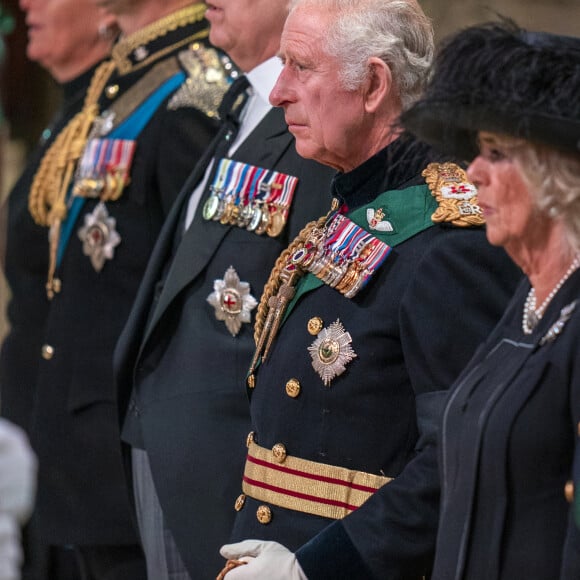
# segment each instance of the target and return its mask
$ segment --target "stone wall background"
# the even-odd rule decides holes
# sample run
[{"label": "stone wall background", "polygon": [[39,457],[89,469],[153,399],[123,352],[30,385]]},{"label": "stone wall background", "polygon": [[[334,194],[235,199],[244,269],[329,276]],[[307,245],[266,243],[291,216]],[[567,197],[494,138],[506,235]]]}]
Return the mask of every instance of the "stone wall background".
[{"label": "stone wall background", "polygon": [[512,18],[522,27],[575,36],[580,36],[580,0],[430,0],[419,0],[420,4],[433,21],[437,37],[440,38],[464,26],[493,19],[495,14],[499,14]]},{"label": "stone wall background", "polygon": [[[1,209],[2,201],[19,173],[30,145],[35,142],[58,102],[58,94],[48,75],[37,66],[27,61],[24,52],[26,44],[26,32],[21,14],[18,8],[18,0],[0,0],[17,18],[17,29],[8,39],[8,59],[4,67],[1,93],[7,114],[9,135],[3,137],[0,130],[0,141],[5,142],[0,148],[0,254],[3,249],[2,240],[5,228]],[[418,0],[433,22],[437,38],[441,38],[464,26],[493,19],[497,13],[512,18],[522,27],[569,35],[580,36],[580,0],[471,0]],[[4,312],[9,293],[0,272],[0,343],[6,331]],[[3,259],[0,255],[0,267]]]}]

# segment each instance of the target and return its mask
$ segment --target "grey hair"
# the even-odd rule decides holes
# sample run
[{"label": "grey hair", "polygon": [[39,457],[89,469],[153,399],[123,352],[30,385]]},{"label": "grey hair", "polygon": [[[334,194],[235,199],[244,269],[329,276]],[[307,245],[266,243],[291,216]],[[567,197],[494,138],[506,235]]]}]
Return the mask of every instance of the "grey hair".
[{"label": "grey hair", "polygon": [[562,152],[551,147],[542,145],[530,144],[521,149],[515,156],[516,160],[521,167],[524,180],[529,186],[534,200],[539,210],[546,213],[550,217],[562,220],[568,245],[575,253],[580,252],[580,156]]},{"label": "grey hair", "polygon": [[565,242],[568,247],[563,251],[580,252],[580,156],[575,154],[561,151],[551,146],[529,141],[521,138],[506,135],[492,134],[494,142],[508,149],[520,171],[523,179],[529,190],[535,208],[548,219],[558,219],[562,220],[566,237]]},{"label": "grey hair", "polygon": [[365,81],[369,73],[368,58],[379,57],[389,66],[400,97],[403,111],[412,105],[420,96],[427,80],[434,53],[433,27],[416,0],[290,0],[290,11],[303,6],[319,8],[336,15],[330,28],[326,33],[326,51],[342,63],[341,79],[345,90],[357,90]]}]

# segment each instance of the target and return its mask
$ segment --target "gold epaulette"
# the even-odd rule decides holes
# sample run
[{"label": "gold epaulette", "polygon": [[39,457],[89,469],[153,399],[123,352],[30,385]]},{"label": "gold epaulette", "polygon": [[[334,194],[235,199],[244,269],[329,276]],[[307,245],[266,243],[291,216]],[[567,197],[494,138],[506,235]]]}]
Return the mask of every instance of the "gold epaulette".
[{"label": "gold epaulette", "polygon": [[217,117],[220,103],[233,77],[237,76],[237,68],[225,54],[219,53],[216,49],[199,42],[195,42],[187,49],[178,53],[178,58],[187,74],[187,79],[173,96],[168,105],[169,109],[174,110],[184,107],[192,107],[201,111],[209,117]]},{"label": "gold epaulette", "polygon": [[464,170],[456,164],[448,162],[446,163],[430,163],[422,173],[433,196],[439,204],[437,209],[432,216],[432,221],[438,223],[447,222],[460,227],[483,226],[485,222],[480,208],[477,201],[477,189],[469,180]]}]

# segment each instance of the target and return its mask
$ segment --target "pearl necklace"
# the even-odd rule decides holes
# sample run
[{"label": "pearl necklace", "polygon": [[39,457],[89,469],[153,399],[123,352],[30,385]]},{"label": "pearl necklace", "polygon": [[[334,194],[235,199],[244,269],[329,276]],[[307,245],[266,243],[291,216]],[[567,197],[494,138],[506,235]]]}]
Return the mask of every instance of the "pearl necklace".
[{"label": "pearl necklace", "polygon": [[566,281],[576,269],[580,268],[580,254],[577,254],[567,270],[562,277],[554,287],[540,306],[536,309],[536,300],[535,289],[533,286],[528,293],[524,306],[522,321],[522,329],[525,334],[531,334],[541,319],[548,305]]}]

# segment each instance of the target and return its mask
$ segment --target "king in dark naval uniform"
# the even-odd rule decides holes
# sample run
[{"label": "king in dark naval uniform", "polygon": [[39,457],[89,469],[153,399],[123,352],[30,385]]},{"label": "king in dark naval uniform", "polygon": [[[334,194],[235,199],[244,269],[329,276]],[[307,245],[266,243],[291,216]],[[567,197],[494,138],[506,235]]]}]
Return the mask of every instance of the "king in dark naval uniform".
[{"label": "king in dark naval uniform", "polygon": [[284,67],[269,100],[282,108],[300,153],[338,169],[331,187],[335,202],[327,215],[306,227],[280,256],[263,293],[255,324],[256,351],[247,378],[252,423],[232,540],[238,542],[221,548],[228,561],[221,575],[230,580],[257,578],[300,580],[393,578],[415,580],[428,573],[434,548],[438,510],[438,477],[434,444],[439,411],[447,389],[500,316],[520,274],[504,253],[487,245],[476,190],[459,165],[435,157],[431,149],[400,130],[396,119],[420,95],[433,53],[431,25],[415,0],[296,0],[286,21],[280,51]]}]

